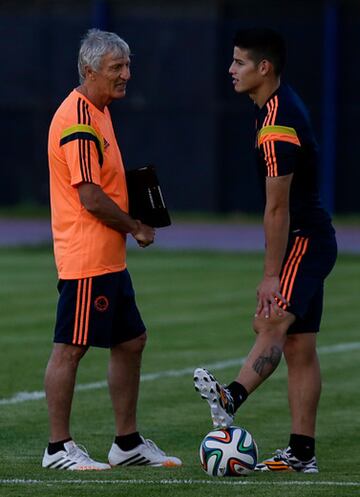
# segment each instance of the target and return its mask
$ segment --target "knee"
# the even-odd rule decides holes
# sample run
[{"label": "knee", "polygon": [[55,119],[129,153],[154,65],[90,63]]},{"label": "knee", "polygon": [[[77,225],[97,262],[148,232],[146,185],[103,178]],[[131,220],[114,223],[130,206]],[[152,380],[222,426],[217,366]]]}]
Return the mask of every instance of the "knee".
[{"label": "knee", "polygon": [[313,363],[318,361],[316,347],[316,338],[310,334],[297,334],[293,335],[288,335],[284,348],[284,353],[286,360],[289,364],[300,364],[304,365]]},{"label": "knee", "polygon": [[139,336],[132,340],[120,344],[120,347],[124,352],[132,354],[140,355],[143,351],[145,347],[147,339],[147,335],[148,334],[144,333],[143,334]]},{"label": "knee", "polygon": [[148,334],[144,333],[143,334],[136,338],[135,341],[135,348],[138,353],[142,353],[143,349],[144,350],[147,340],[147,335]]},{"label": "knee", "polygon": [[272,331],[272,327],[268,320],[263,319],[258,317],[255,317],[253,321],[253,330],[257,335],[261,335],[261,334],[270,332]]},{"label": "knee", "polygon": [[271,318],[256,317],[253,321],[253,330],[258,336],[263,335],[271,336],[280,338],[284,338],[286,336],[287,328],[286,324],[278,321]]},{"label": "knee", "polygon": [[297,335],[291,335],[287,337],[286,343],[284,347],[284,354],[287,361],[293,361],[295,357],[296,358],[299,357],[298,342],[296,336]]},{"label": "knee", "polygon": [[73,367],[77,367],[81,359],[85,354],[88,349],[87,347],[63,344],[55,344],[52,354],[51,361],[61,366],[65,364],[69,365]]}]

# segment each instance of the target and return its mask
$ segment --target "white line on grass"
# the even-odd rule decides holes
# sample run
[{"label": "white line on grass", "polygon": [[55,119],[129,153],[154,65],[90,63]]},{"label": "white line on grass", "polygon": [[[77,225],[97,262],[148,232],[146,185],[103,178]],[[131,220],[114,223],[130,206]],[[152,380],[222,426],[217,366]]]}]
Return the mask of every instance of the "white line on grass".
[{"label": "white line on grass", "polygon": [[85,485],[98,484],[102,485],[106,484],[129,485],[191,485],[244,486],[291,486],[295,485],[300,486],[323,486],[346,487],[360,487],[360,482],[334,481],[295,480],[289,481],[255,481],[239,479],[235,480],[227,480],[215,479],[209,480],[175,479],[147,480],[143,479],[119,480],[107,480],[103,479],[95,480],[79,479],[57,480],[10,479],[1,479],[0,484],[5,485],[56,485],[60,484],[64,485],[69,484]]},{"label": "white line on grass", "polygon": [[[152,381],[163,378],[167,378],[180,377],[193,374],[194,367],[189,367],[181,369],[162,371],[151,373],[141,375],[141,381]],[[0,405],[5,405],[18,404],[26,401],[39,400],[44,399],[45,395],[44,391],[35,391],[31,392],[19,392],[8,398],[0,399]],[[318,353],[323,354],[338,353],[346,351],[360,350],[360,342],[347,342],[329,346],[318,347]],[[240,366],[245,360],[245,358],[235,358],[203,365],[201,364],[202,367],[212,370],[221,370],[233,366]],[[76,388],[77,391],[85,391],[101,389],[107,387],[107,381],[100,381],[86,384],[79,384]]]}]

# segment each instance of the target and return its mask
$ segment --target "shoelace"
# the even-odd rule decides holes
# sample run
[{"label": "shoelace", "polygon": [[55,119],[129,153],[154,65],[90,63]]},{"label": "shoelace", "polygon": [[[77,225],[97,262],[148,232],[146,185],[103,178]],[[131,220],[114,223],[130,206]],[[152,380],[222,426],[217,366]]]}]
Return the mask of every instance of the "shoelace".
[{"label": "shoelace", "polygon": [[278,460],[283,460],[287,461],[289,458],[289,454],[287,450],[288,449],[275,449],[277,450],[273,453]]},{"label": "shoelace", "polygon": [[[234,413],[234,405],[233,398],[229,390],[228,390],[226,385],[220,385],[220,391],[224,392],[224,396],[226,400],[226,404],[225,402],[224,405],[225,410],[231,415],[235,414]],[[223,402],[224,402],[224,398],[222,398]]]},{"label": "shoelace", "polygon": [[75,444],[69,451],[68,453],[69,457],[71,457],[75,460],[80,463],[89,462],[93,462],[93,460],[91,459],[87,450],[83,445],[79,445]]},{"label": "shoelace", "polygon": [[152,440],[148,439],[144,439],[144,444],[148,447],[150,451],[156,454],[166,455],[165,454],[165,452],[160,449]]}]

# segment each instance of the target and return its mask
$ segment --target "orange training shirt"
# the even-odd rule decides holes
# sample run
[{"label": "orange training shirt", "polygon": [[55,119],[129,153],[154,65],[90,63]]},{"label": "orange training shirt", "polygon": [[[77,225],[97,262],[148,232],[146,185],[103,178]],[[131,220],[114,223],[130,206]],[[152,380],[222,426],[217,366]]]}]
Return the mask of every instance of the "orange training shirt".
[{"label": "orange training shirt", "polygon": [[77,187],[82,182],[93,183],[99,186],[123,211],[128,212],[128,200],[124,168],[121,155],[115,136],[109,111],[107,107],[102,112],[77,90],[73,90],[57,110],[50,125],[48,147],[50,178],[50,191],[52,226],[55,260],[60,279],[79,279],[122,270],[126,268],[126,235],[109,228],[88,212],[81,204]]}]

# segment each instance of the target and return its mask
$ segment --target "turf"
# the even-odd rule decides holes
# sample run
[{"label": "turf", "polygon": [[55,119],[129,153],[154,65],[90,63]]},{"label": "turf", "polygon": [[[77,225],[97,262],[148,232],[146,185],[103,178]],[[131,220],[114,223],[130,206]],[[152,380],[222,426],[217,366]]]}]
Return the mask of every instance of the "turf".
[{"label": "turf", "polygon": [[[130,252],[128,262],[137,292],[137,300],[149,330],[149,338],[143,362],[143,379],[139,404],[139,428],[144,435],[155,440],[162,448],[182,458],[185,465],[180,469],[117,469],[102,473],[76,473],[41,470],[40,463],[47,436],[46,404],[43,398],[10,404],[7,400],[20,392],[42,391],[44,369],[50,352],[56,302],[56,276],[50,248],[0,250],[1,306],[0,331],[0,410],[1,414],[0,475],[0,496],[7,496],[145,496],[232,496],[252,493],[258,497],[293,496],[358,496],[360,489],[360,473],[358,461],[360,340],[358,334],[360,275],[360,256],[341,256],[327,283],[323,329],[318,338],[324,385],[319,414],[317,452],[321,471],[319,475],[281,474],[254,474],[246,478],[230,479],[212,479],[202,472],[198,462],[198,445],[210,427],[208,409],[193,390],[191,370],[197,366],[219,362],[217,376],[224,382],[231,380],[237,371],[238,365],[227,366],[225,361],[245,357],[253,339],[250,325],[255,303],[255,287],[260,277],[262,262],[260,255],[204,252],[162,252],[151,249]],[[287,444],[289,425],[286,395],[286,370],[281,364],[278,370],[243,406],[237,417],[237,423],[249,429],[257,440],[262,457]],[[73,437],[86,446],[93,457],[105,460],[113,435],[113,419],[107,390],[101,384],[75,394],[72,418]],[[78,381],[81,385],[105,381],[107,351],[91,349],[80,366]],[[149,374],[168,372],[154,380]],[[350,344],[347,349],[338,348],[338,344]]]}]

